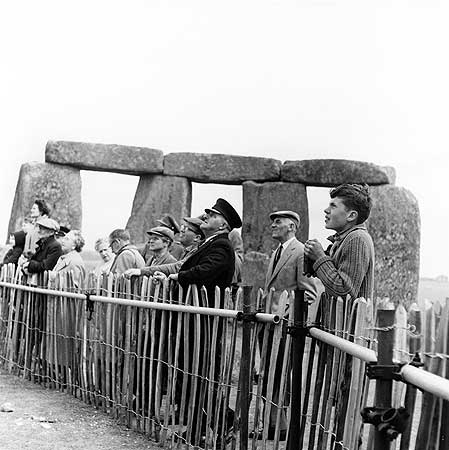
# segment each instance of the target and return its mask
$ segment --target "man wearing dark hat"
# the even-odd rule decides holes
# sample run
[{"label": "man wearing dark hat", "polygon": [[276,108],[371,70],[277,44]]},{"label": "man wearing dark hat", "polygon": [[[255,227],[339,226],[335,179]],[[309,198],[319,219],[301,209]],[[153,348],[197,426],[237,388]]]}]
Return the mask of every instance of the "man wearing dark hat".
[{"label": "man wearing dark hat", "polygon": [[[233,247],[228,237],[228,233],[233,229],[241,227],[242,223],[240,217],[233,207],[224,199],[219,198],[213,207],[205,210],[206,214],[202,217],[203,221],[200,225],[200,229],[204,234],[205,240],[191,256],[185,260],[177,274],[173,274],[168,277],[177,280],[186,292],[189,285],[205,286],[207,293],[207,302],[204,306],[214,307],[215,301],[215,287],[219,286],[221,293],[219,301],[222,308],[224,304],[224,289],[231,286],[234,273],[235,256]],[[218,387],[218,381],[221,365],[221,344],[223,329],[223,320],[219,320],[215,355],[201,354],[198,364],[198,375],[206,377],[201,379],[194,398],[191,389],[190,378],[187,390],[189,401],[196,407],[193,416],[192,430],[199,426],[203,437],[206,431],[207,416],[204,410],[208,402],[207,383],[201,380],[206,380],[211,361],[211,356],[215,361],[215,370],[213,387],[211,403],[215,405],[217,401]],[[212,319],[208,317],[202,317],[200,336],[196,336],[203,341],[208,329],[212,329]],[[232,426],[234,416],[233,411],[228,408],[226,412],[226,430]],[[179,356],[178,365],[188,373],[193,369],[189,366],[184,368],[184,359],[183,348],[181,348]],[[181,381],[179,376],[175,397],[179,402],[181,397]],[[189,336],[194,336],[196,331],[191,320]],[[193,343],[189,349],[189,362],[193,357]],[[200,396],[200,390],[206,390],[204,397]],[[204,404],[200,405],[200,398],[204,399]],[[211,424],[214,424],[214,417],[211,417]],[[194,446],[199,442],[193,442]]]},{"label": "man wearing dark hat", "polygon": [[48,270],[52,270],[56,264],[57,261],[62,254],[61,244],[55,239],[55,235],[59,230],[59,224],[54,220],[50,218],[42,216],[36,222],[38,237],[36,253],[31,258],[29,262],[25,262],[22,266],[23,271],[28,274],[37,273],[41,273]]},{"label": "man wearing dark hat", "polygon": [[[303,274],[304,245],[295,237],[300,224],[300,217],[295,211],[276,211],[270,214],[272,238],[279,243],[276,249],[271,256],[266,276],[264,291],[266,299],[273,288],[271,306],[266,308],[266,312],[284,314],[283,310],[278,312],[280,295],[285,290],[289,292],[299,289],[304,290],[306,301],[311,302],[316,301],[317,291],[314,281]],[[280,342],[274,378],[273,395],[273,402],[278,404],[279,396],[279,386],[284,355],[285,337]],[[268,426],[268,439],[274,439],[277,410],[272,407],[270,413],[270,422]],[[285,411],[281,410],[280,435],[281,440],[285,440],[287,425]],[[273,330],[270,330],[266,349],[268,361],[270,360],[273,338]],[[259,346],[262,353],[263,333],[259,335]],[[266,395],[267,380],[265,379],[263,385],[263,391],[262,395]],[[262,432],[259,432],[257,438],[262,439]],[[269,374],[267,367],[264,374]]]},{"label": "man wearing dark hat", "polygon": [[183,219],[184,223],[180,229],[180,241],[183,246],[184,250],[180,260],[170,263],[163,263],[152,265],[148,265],[141,269],[130,269],[125,272],[125,276],[129,277],[142,275],[147,276],[151,276],[155,274],[160,279],[162,275],[167,276],[171,274],[178,273],[180,268],[185,260],[196,251],[199,245],[204,240],[204,235],[200,227],[202,220],[194,217],[187,217]]},{"label": "man wearing dark hat", "polygon": [[185,288],[195,283],[198,287],[204,286],[208,294],[208,307],[214,307],[215,287],[218,286],[222,292],[220,303],[223,307],[224,289],[231,286],[234,273],[235,261],[234,249],[228,237],[229,232],[235,228],[240,228],[242,224],[240,217],[233,207],[226,200],[219,198],[211,209],[206,209],[200,228],[204,234],[205,240],[194,254],[183,263],[178,274],[172,274],[169,278],[179,281],[180,285]]}]

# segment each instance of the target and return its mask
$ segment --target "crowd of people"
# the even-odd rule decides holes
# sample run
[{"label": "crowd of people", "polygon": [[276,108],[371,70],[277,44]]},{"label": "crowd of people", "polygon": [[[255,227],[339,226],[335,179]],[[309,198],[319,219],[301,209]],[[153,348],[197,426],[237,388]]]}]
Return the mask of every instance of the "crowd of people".
[{"label": "crowd of people", "polygon": [[[373,299],[374,271],[374,249],[373,242],[364,224],[370,213],[371,201],[368,186],[344,184],[330,190],[330,201],[325,211],[325,228],[336,231],[329,239],[332,244],[325,250],[317,239],[311,239],[302,244],[296,237],[301,221],[299,214],[291,210],[274,211],[269,215],[271,235],[278,245],[271,255],[267,271],[264,291],[266,295],[273,291],[271,306],[267,312],[277,313],[281,291],[303,290],[305,300],[310,303],[317,299],[317,290],[314,278],[319,278],[324,286],[322,302],[329,305],[336,297],[355,299],[361,297]],[[177,281],[183,288],[193,284],[207,289],[208,306],[214,307],[216,286],[221,289],[220,307],[223,307],[224,289],[230,287],[236,290],[240,282],[240,274],[243,257],[243,244],[238,230],[242,225],[241,218],[230,203],[220,197],[211,208],[207,208],[201,217],[184,217],[181,225],[169,214],[155,221],[155,226],[147,231],[149,241],[141,247],[132,244],[128,230],[114,229],[108,237],[96,240],[95,247],[103,262],[94,270],[98,274],[110,272],[127,277],[140,276],[152,276],[160,280],[166,278]],[[73,271],[75,284],[81,285],[86,273],[85,266],[80,253],[84,245],[84,240],[79,230],[69,230],[59,225],[51,216],[49,209],[43,200],[36,200],[32,206],[29,219],[25,220],[22,229],[12,235],[12,247],[3,262],[17,264],[26,275],[46,271]],[[279,346],[273,390],[273,403],[280,399],[279,384],[285,345],[283,337]],[[268,439],[274,439],[277,412],[272,412],[268,426]],[[287,419],[282,410],[280,425],[280,439],[286,439]],[[271,330],[266,346],[273,346],[273,330]],[[261,439],[263,430],[256,430],[252,436]],[[262,347],[262,337],[258,340]]]}]

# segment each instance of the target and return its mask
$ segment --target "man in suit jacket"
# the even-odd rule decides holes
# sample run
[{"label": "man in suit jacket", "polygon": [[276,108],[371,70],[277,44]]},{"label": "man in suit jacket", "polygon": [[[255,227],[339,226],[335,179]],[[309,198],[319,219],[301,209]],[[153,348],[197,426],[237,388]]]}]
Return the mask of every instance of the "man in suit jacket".
[{"label": "man in suit jacket", "polygon": [[[317,292],[314,281],[303,274],[303,266],[304,246],[295,236],[300,224],[300,217],[295,211],[277,211],[270,214],[272,235],[273,239],[280,243],[271,256],[267,272],[264,291],[266,299],[271,289],[274,289],[271,306],[267,312],[284,314],[283,310],[278,312],[280,295],[284,290],[291,291],[298,289],[305,291],[305,301],[312,302],[316,300]],[[285,338],[281,338],[274,376],[273,397],[273,402],[278,404],[279,396],[279,386],[284,354]],[[274,439],[276,417],[276,409],[272,406],[270,417],[268,439]],[[281,440],[285,440],[287,427],[285,410],[281,414],[280,434]],[[274,330],[270,330],[268,338],[266,353],[268,359],[271,353]],[[267,378],[269,368],[266,366],[263,387],[263,395],[266,395]],[[263,351],[263,330],[259,337],[260,350]],[[262,439],[262,434],[259,430],[257,438]]]}]

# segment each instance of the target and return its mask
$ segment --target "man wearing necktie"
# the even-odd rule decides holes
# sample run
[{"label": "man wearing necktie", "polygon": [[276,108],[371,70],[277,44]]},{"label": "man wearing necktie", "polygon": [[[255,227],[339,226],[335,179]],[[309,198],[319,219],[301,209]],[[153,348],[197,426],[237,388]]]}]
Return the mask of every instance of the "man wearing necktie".
[{"label": "man wearing necktie", "polygon": [[[305,276],[303,272],[304,245],[296,237],[296,233],[299,228],[300,220],[298,213],[291,211],[276,211],[270,214],[272,238],[280,243],[271,256],[266,276],[264,291],[266,298],[272,289],[274,289],[271,305],[266,307],[266,313],[281,314],[285,313],[279,310],[279,299],[281,294],[285,289],[289,292],[298,289],[305,290],[305,300],[311,303],[316,300],[317,292],[314,280]],[[279,396],[279,386],[284,355],[285,337],[280,342],[275,372],[273,391],[273,402],[278,404]],[[274,439],[277,410],[272,406],[270,414],[270,424],[264,424],[269,426],[268,439]],[[262,348],[263,344],[263,333],[259,335],[259,343],[260,351],[266,351],[267,358],[270,358],[273,336],[273,330],[271,330],[268,337],[268,341],[266,350]],[[280,439],[285,441],[287,425],[285,411],[281,410]],[[266,396],[267,375],[269,369],[266,365],[262,396]],[[257,438],[262,439],[262,430],[258,430]]]}]

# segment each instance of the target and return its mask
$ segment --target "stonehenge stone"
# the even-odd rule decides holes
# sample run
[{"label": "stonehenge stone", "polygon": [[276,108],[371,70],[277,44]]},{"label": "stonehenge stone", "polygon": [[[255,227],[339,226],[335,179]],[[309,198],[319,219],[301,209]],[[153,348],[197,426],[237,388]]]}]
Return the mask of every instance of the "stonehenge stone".
[{"label": "stonehenge stone", "polygon": [[417,301],[419,274],[420,248],[420,217],[418,204],[416,199],[411,192],[404,188],[386,185],[369,188],[373,199],[373,207],[367,223],[367,228],[373,239],[375,248],[375,298],[382,298],[389,297],[394,304],[403,303],[406,308],[412,303]]},{"label": "stonehenge stone", "polygon": [[344,183],[365,183],[369,185],[375,185],[394,184],[395,180],[395,170],[391,167],[383,167],[367,162],[338,159],[310,159],[312,160],[289,161],[285,161],[281,169],[281,180],[291,182],[302,183],[309,186],[326,187],[332,187]]},{"label": "stonehenge stone", "polygon": [[127,224],[127,229],[130,231],[132,242],[137,243],[147,242],[148,238],[147,231],[151,228],[157,225],[156,220],[168,213],[172,214],[179,223],[183,217],[190,216],[192,195],[192,189],[191,182],[185,178],[159,175],[148,175],[140,177],[133,203],[131,215]]},{"label": "stonehenge stone", "polygon": [[268,181],[279,180],[281,167],[281,162],[275,159],[232,155],[196,153],[172,153],[165,156],[164,161],[164,174],[167,175],[188,177],[191,181],[202,183],[237,184],[250,180],[255,181]]},{"label": "stonehenge stone", "polygon": [[104,171],[134,175],[147,174],[160,174],[163,170],[163,151],[148,148],[108,144],[103,144],[87,143],[64,141],[49,141],[46,146],[45,157],[46,162],[72,166],[81,169],[99,171]]},{"label": "stonehenge stone", "polygon": [[248,285],[252,286],[256,289],[263,289],[265,284],[265,276],[267,272],[268,268],[269,260],[269,254],[259,252],[251,251],[246,253],[243,261],[242,268],[242,285]]},{"label": "stonehenge stone", "polygon": [[259,183],[248,181],[243,184],[243,222],[242,235],[245,251],[253,251],[265,253],[270,255],[277,244],[271,237],[271,221],[269,217],[270,213],[277,210],[293,210],[300,214],[301,222],[300,227],[297,233],[298,239],[303,242],[307,240],[309,227],[308,207],[308,203],[305,186],[297,183],[273,182]]},{"label": "stonehenge stone", "polygon": [[8,234],[21,229],[23,219],[28,216],[35,199],[44,199],[51,208],[51,217],[57,220],[59,224],[74,229],[80,229],[82,221],[81,186],[80,170],[74,168],[61,166],[55,164],[31,162],[22,165],[20,170],[8,228]]}]

